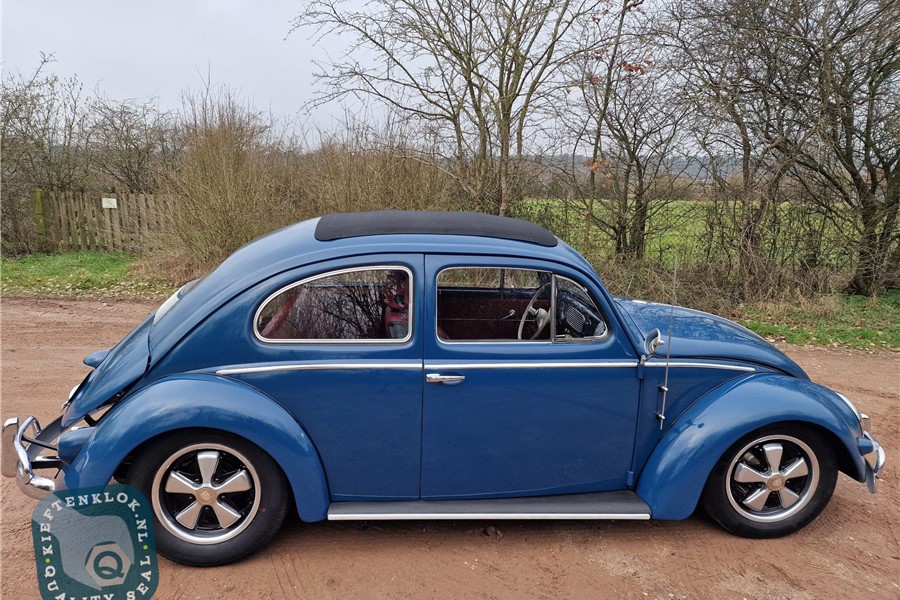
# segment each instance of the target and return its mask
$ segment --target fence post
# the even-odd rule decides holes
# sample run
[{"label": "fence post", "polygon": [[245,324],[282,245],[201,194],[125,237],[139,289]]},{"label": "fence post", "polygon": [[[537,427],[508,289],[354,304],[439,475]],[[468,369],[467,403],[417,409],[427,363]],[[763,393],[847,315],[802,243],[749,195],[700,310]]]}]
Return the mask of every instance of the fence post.
[{"label": "fence post", "polygon": [[33,189],[33,199],[35,223],[38,234],[41,238],[46,238],[47,236],[46,222],[44,213],[43,202],[43,189]]}]

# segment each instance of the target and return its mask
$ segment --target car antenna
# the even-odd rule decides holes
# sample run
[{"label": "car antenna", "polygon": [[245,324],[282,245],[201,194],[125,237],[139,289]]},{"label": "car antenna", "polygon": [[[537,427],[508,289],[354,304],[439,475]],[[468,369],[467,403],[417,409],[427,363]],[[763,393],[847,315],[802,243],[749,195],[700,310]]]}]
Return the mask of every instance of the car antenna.
[{"label": "car antenna", "polygon": [[662,393],[662,398],[660,410],[657,414],[660,431],[664,427],[666,404],[668,391],[670,359],[672,343],[674,312],[674,308],[677,301],[676,289],[677,281],[678,257],[676,256],[674,262],[668,328],[668,342],[666,345],[666,358],[664,374],[664,382],[658,387]]}]

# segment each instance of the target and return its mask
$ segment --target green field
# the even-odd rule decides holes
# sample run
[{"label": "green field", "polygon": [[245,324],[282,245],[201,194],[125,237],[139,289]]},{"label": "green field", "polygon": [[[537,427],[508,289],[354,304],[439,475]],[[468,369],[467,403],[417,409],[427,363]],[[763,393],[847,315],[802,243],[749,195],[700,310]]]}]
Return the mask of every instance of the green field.
[{"label": "green field", "polygon": [[[688,265],[699,262],[734,259],[737,248],[719,236],[736,217],[740,208],[737,203],[716,203],[706,200],[674,200],[663,204],[652,204],[646,235],[647,239],[646,258],[664,265]],[[846,235],[855,225],[848,212],[838,208],[829,219],[808,206],[785,202],[777,206],[759,231],[761,248],[767,260],[787,267],[801,259],[816,266],[834,269],[848,269],[852,264],[853,255],[846,250],[852,236]],[[595,264],[615,254],[613,242],[600,228],[587,225],[585,204],[560,200],[529,198],[512,205],[512,216],[536,222],[565,240]],[[608,203],[597,201],[592,208],[595,216],[611,222],[611,210]]]}]

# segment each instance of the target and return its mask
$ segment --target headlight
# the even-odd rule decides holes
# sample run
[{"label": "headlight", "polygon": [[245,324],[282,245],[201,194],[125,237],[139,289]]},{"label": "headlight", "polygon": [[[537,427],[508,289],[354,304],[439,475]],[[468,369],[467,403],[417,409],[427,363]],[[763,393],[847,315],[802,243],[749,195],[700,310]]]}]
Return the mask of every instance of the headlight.
[{"label": "headlight", "polygon": [[862,415],[851,400],[844,395],[836,391],[837,394],[852,411],[856,416],[859,421],[862,422]]}]

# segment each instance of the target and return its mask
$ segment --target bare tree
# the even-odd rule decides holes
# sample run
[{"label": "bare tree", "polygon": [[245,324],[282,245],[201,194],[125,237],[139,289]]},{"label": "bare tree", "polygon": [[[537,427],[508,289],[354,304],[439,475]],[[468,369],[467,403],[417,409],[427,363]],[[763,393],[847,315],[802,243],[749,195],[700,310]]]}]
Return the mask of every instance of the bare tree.
[{"label": "bare tree", "polygon": [[602,0],[373,0],[360,10],[341,0],[310,0],[293,27],[313,26],[320,35],[346,34],[354,40],[342,58],[321,65],[317,78],[328,86],[318,102],[349,96],[373,98],[418,124],[428,145],[435,147],[438,160],[422,157],[454,176],[478,209],[507,215],[511,203],[521,195],[523,172],[522,163],[538,136],[532,136],[538,126],[531,120],[551,99],[552,82],[571,57],[560,44],[606,3]]},{"label": "bare tree", "polygon": [[742,281],[752,283],[766,267],[759,245],[767,223],[774,219],[782,186],[790,175],[814,198],[823,185],[832,192],[819,197],[819,205],[836,222],[850,223],[859,260],[850,287],[866,295],[876,292],[887,271],[893,245],[898,242],[897,219],[900,197],[897,167],[900,151],[896,129],[890,129],[897,120],[900,34],[896,26],[900,13],[897,2],[878,0],[788,0],[728,0],[724,2],[676,0],[670,5],[667,36],[681,55],[685,69],[684,90],[702,116],[697,141],[707,151],[714,176],[723,195],[732,194],[739,202],[737,245],[740,253]]},{"label": "bare tree", "polygon": [[43,70],[53,58],[44,56],[39,67],[29,76],[13,75],[4,78],[2,100],[2,133],[5,179],[18,173],[33,186],[49,189],[77,189],[86,186],[92,166],[88,149],[91,142],[92,126],[89,98],[83,93],[83,87],[77,79],[60,79],[54,75],[43,76]]},{"label": "bare tree", "polygon": [[[813,191],[819,184],[832,193],[820,200],[820,204],[834,220],[846,222],[840,215],[848,212],[854,217],[848,221],[855,232],[857,265],[849,286],[852,291],[867,295],[877,293],[891,272],[896,271],[900,241],[900,126],[900,4],[882,0],[848,0],[817,2],[796,0],[790,13],[781,12],[779,37],[790,41],[803,62],[814,67],[797,73],[799,118],[816,125],[816,143],[798,144],[795,151],[800,155],[799,181]],[[838,203],[830,202],[831,195],[839,199]]]},{"label": "bare tree", "polygon": [[147,193],[155,191],[157,178],[164,165],[171,164],[176,153],[175,140],[171,115],[160,111],[155,101],[137,101],[133,100],[117,101],[106,98],[97,98],[94,107],[95,116],[93,149],[97,169],[126,191]]},{"label": "bare tree", "polygon": [[52,56],[42,55],[40,63],[29,75],[4,74],[0,99],[0,151],[2,158],[3,201],[2,206],[3,253],[11,253],[35,250],[39,244],[33,220],[31,193],[36,187],[51,190],[79,190],[89,185],[92,175],[90,102],[83,92],[81,84],[74,78],[64,80],[45,73],[48,64],[53,62]]},{"label": "bare tree", "polygon": [[[581,178],[573,176],[576,192],[569,201],[612,241],[616,255],[642,259],[646,250],[651,220],[675,195],[676,181],[687,163],[680,159],[680,127],[687,109],[676,101],[667,66],[653,57],[660,49],[647,34],[648,16],[642,10],[643,0],[623,0],[619,5],[594,19],[594,26],[584,33],[597,43],[582,44],[595,49],[588,53],[577,53],[566,69],[567,83],[557,116],[570,136],[573,174],[578,170],[578,158],[586,150],[587,188],[578,185]],[[590,230],[585,229],[585,247],[589,251]]]},{"label": "bare tree", "polygon": [[[717,197],[724,201],[718,206],[733,215],[730,224],[735,235],[719,232],[725,247],[737,248],[741,281],[747,294],[766,278],[768,268],[760,249],[770,221],[775,218],[782,183],[786,174],[795,163],[796,154],[787,150],[791,144],[803,145],[814,129],[796,118],[799,110],[796,98],[784,92],[793,88],[794,69],[806,68],[793,62],[796,57],[788,56],[781,39],[771,35],[775,17],[769,9],[769,0],[674,0],[664,13],[663,37],[673,48],[673,57],[681,73],[680,92],[692,108],[695,140],[706,156],[705,162],[716,185]],[[728,219],[718,222],[719,227],[729,226]]]}]

